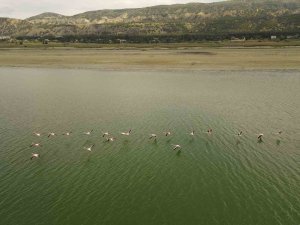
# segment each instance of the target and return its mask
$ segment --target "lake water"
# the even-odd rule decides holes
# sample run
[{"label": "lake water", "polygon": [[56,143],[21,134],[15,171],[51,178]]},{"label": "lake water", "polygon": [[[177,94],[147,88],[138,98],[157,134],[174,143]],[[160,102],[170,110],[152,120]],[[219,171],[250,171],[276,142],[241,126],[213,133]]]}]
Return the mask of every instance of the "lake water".
[{"label": "lake water", "polygon": [[[145,72],[139,71],[129,72],[86,70],[0,68],[0,224],[7,225],[145,225],[197,225],[201,224],[220,225],[300,225],[300,71],[255,71]],[[114,142],[104,143],[100,131],[109,131],[118,139]],[[130,129],[134,130],[129,137],[120,136],[120,132]],[[42,142],[42,148],[29,148],[31,142]],[[172,151],[172,144],[181,144],[181,152]],[[32,152],[40,153],[41,158],[30,160]],[[41,138],[31,135],[35,130],[45,134]],[[257,133],[264,133],[263,143],[257,141]],[[85,151],[83,147],[96,144],[92,152]],[[52,131],[59,133],[56,137],[47,138],[47,133]],[[158,134],[157,141],[149,140],[150,133]],[[170,129],[173,134],[166,138],[162,132]],[[74,132],[68,137],[60,135],[69,130]],[[82,133],[94,128],[92,135],[88,136]],[[208,135],[204,131],[213,128],[213,135]],[[195,137],[188,136],[193,128],[196,133]],[[241,129],[243,136],[236,136]],[[275,134],[280,130],[284,131],[281,135]]]}]

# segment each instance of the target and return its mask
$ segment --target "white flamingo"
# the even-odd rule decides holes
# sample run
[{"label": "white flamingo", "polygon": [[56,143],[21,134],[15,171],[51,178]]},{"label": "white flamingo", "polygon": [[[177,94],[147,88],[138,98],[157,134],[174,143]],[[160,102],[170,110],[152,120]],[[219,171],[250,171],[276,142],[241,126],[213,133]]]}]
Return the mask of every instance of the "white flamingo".
[{"label": "white flamingo", "polygon": [[40,147],[43,146],[39,143],[31,143],[30,147]]},{"label": "white flamingo", "polygon": [[84,147],[85,150],[86,148],[86,150],[91,152],[93,147],[96,145],[94,144],[89,147]]},{"label": "white flamingo", "polygon": [[163,133],[166,137],[167,136],[171,135],[171,132],[169,131],[167,131]]},{"label": "white flamingo", "polygon": [[52,136],[53,136],[57,135],[53,132],[51,132],[48,134],[48,138]]},{"label": "white flamingo", "polygon": [[39,158],[40,156],[40,155],[36,153],[32,153],[32,155],[30,159],[31,159],[31,160],[35,158]]},{"label": "white flamingo", "polygon": [[153,139],[152,138],[156,139],[157,137],[157,135],[155,134],[150,134],[150,135],[149,139]]},{"label": "white flamingo", "polygon": [[181,146],[177,144],[178,145],[174,145],[173,143],[173,150],[180,149],[181,149]]},{"label": "white flamingo", "polygon": [[193,129],[192,132],[191,131],[190,135],[193,136],[195,135],[195,131]]},{"label": "white flamingo", "polygon": [[102,134],[102,137],[109,136],[111,134],[108,132],[102,132],[103,136]]},{"label": "white flamingo", "polygon": [[265,134],[262,133],[258,134],[258,135],[257,139],[259,140],[263,140],[262,139],[264,135]]},{"label": "white flamingo", "polygon": [[114,137],[107,137],[106,140],[106,142],[112,142],[116,140],[116,138]]},{"label": "white flamingo", "polygon": [[35,132],[33,132],[34,135],[40,137],[41,137],[41,133]]},{"label": "white flamingo", "polygon": [[91,134],[93,131],[93,129],[91,130],[83,133],[86,135],[91,135]]},{"label": "white flamingo", "polygon": [[122,135],[129,136],[132,130],[131,128],[128,132],[121,132]]}]

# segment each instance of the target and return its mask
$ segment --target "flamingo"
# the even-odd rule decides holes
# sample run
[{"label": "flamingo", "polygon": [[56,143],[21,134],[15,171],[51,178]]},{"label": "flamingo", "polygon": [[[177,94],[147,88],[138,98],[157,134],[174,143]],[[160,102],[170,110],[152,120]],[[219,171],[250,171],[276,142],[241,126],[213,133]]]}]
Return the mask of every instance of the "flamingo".
[{"label": "flamingo", "polygon": [[32,147],[40,147],[43,146],[39,143],[33,143],[29,146]]},{"label": "flamingo", "polygon": [[108,132],[102,132],[103,136],[102,134],[102,137],[109,136],[111,134]]},{"label": "flamingo", "polygon": [[96,145],[94,144],[89,147],[84,147],[85,150],[86,148],[86,150],[91,152],[93,147]]},{"label": "flamingo", "polygon": [[86,135],[91,135],[91,134],[93,131],[93,129],[91,130],[83,133]]},{"label": "flamingo", "polygon": [[122,135],[129,136],[132,130],[131,128],[128,132],[121,132]]},{"label": "flamingo", "polygon": [[190,135],[193,136],[195,135],[195,131],[193,129],[192,132],[191,131]]},{"label": "flamingo", "polygon": [[71,132],[67,132],[62,135],[69,136],[73,133]]},{"label": "flamingo", "polygon": [[114,137],[107,137],[106,140],[106,142],[112,142],[116,140],[116,138]]},{"label": "flamingo", "polygon": [[40,156],[40,155],[36,153],[32,153],[32,155],[30,159],[31,159],[31,160],[35,158],[39,158]]},{"label": "flamingo", "polygon": [[152,138],[156,139],[157,137],[157,135],[155,134],[150,134],[150,135],[149,139],[153,139]]},{"label": "flamingo", "polygon": [[41,133],[35,132],[33,132],[34,135],[40,137],[41,137]]},{"label": "flamingo", "polygon": [[258,135],[257,139],[260,140],[262,140],[262,138],[264,135],[265,134],[262,133],[258,134]]},{"label": "flamingo", "polygon": [[171,135],[171,132],[169,131],[167,131],[163,133],[166,137],[167,136]]},{"label": "flamingo", "polygon": [[57,135],[53,132],[51,132],[48,134],[48,138],[52,136],[53,136]]},{"label": "flamingo", "polygon": [[181,146],[177,144],[178,145],[174,145],[173,143],[173,150],[180,149],[181,149]]}]

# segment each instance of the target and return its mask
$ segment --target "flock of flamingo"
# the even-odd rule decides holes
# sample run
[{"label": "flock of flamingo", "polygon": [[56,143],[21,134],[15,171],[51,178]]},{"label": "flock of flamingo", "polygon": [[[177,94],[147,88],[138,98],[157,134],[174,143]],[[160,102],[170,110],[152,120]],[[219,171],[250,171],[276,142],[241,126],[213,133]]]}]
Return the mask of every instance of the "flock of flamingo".
[{"label": "flock of flamingo", "polygon": [[[112,142],[116,140],[117,139],[108,132],[102,132],[102,136],[105,140],[105,142]],[[181,150],[181,145],[177,144],[173,144],[171,145],[173,150]],[[124,136],[130,136],[132,129],[131,129],[126,132],[121,132],[120,134]],[[32,153],[31,158],[29,159],[39,158],[41,154],[37,153]],[[33,143],[29,146],[32,147],[42,147],[42,143]],[[149,139],[157,140],[157,135],[153,133],[149,135]],[[257,135],[257,137],[258,141],[262,141],[262,139],[264,135],[265,134],[261,133]],[[84,147],[84,149],[90,152],[91,152],[95,144],[92,145],[88,147]],[[51,132],[47,134],[47,137],[50,138],[57,135],[56,133],[52,132]],[[162,133],[166,137],[171,135],[171,131],[169,130]],[[92,130],[84,132],[82,133],[86,135],[91,135],[94,130],[92,128]],[[74,132],[70,131],[61,134],[65,136],[69,136]],[[204,132],[210,135],[214,132],[211,128]],[[40,137],[42,136],[42,133],[37,132],[33,132],[33,135]],[[195,131],[194,129],[188,134],[191,136],[195,136]],[[237,133],[238,138],[239,136],[240,138],[243,134],[242,130]],[[283,131],[280,131],[276,133],[280,135],[281,135]]]}]

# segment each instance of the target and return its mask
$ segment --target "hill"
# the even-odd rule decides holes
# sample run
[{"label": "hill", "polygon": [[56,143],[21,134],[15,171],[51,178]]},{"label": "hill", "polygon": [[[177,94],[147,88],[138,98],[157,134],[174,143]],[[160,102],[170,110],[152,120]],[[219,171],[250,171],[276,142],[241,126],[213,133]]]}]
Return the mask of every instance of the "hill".
[{"label": "hill", "polygon": [[300,1],[296,0],[267,0],[263,1],[259,0],[232,0],[230,1],[211,3],[196,3],[169,5],[163,5],[143,8],[110,10],[99,10],[86,12],[72,16],[66,16],[54,13],[45,13],[23,20],[4,18],[0,18],[0,35],[21,36],[44,36],[101,35],[154,35],[177,34],[214,33],[231,33],[254,32],[300,32]]}]

